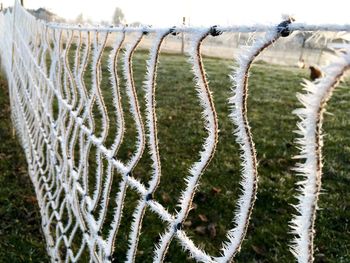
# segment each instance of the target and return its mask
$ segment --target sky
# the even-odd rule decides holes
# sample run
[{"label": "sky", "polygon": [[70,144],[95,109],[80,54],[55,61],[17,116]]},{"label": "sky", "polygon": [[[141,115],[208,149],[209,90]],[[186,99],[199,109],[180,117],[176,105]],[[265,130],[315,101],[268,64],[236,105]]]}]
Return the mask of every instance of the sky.
[{"label": "sky", "polygon": [[[115,8],[120,7],[125,15],[127,23],[139,22],[156,26],[172,26],[182,24],[182,17],[186,17],[187,23],[193,26],[227,25],[234,24],[275,23],[279,22],[283,14],[293,15],[297,22],[317,23],[327,23],[350,24],[350,15],[349,17],[350,4],[350,0],[288,0],[238,0],[144,0],[24,0],[24,7],[32,9],[36,9],[40,7],[44,7],[62,17],[69,19],[75,19],[81,12],[86,17],[95,22],[104,21],[111,21]],[[0,0],[6,6],[13,5],[13,0]]]}]

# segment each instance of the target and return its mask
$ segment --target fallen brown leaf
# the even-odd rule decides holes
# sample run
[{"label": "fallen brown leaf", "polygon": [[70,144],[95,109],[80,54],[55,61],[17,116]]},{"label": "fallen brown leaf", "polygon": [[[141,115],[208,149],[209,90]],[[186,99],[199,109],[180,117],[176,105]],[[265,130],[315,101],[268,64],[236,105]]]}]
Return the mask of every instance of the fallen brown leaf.
[{"label": "fallen brown leaf", "polygon": [[215,195],[216,194],[218,194],[222,191],[221,188],[213,187],[212,186],[211,193]]},{"label": "fallen brown leaf", "polygon": [[208,218],[203,214],[199,214],[198,216],[201,221],[204,222],[208,222]]},{"label": "fallen brown leaf", "polygon": [[37,203],[37,199],[36,196],[25,196],[24,199],[27,203],[36,204]]},{"label": "fallen brown leaf", "polygon": [[253,245],[251,245],[251,246],[255,253],[257,253],[259,255],[264,255],[265,254],[265,250],[263,248]]},{"label": "fallen brown leaf", "polygon": [[161,195],[163,202],[167,204],[168,203],[171,201],[171,198],[169,194],[167,193],[162,193]]},{"label": "fallen brown leaf", "polygon": [[185,227],[190,227],[192,225],[192,221],[188,220],[184,222],[183,225]]},{"label": "fallen brown leaf", "polygon": [[194,230],[195,232],[199,234],[204,235],[206,234],[206,227],[204,226],[197,226]]}]

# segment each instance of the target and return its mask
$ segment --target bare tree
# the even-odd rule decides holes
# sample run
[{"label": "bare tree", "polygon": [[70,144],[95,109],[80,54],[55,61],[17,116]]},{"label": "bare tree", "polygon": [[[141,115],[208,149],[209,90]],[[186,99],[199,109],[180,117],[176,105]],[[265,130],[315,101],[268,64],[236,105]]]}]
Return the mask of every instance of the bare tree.
[{"label": "bare tree", "polygon": [[125,17],[123,12],[121,8],[117,7],[116,8],[112,19],[112,23],[116,25],[121,25],[125,24]]},{"label": "bare tree", "polygon": [[76,17],[75,21],[76,22],[74,23],[81,24],[84,22],[84,18],[82,13],[81,13]]}]

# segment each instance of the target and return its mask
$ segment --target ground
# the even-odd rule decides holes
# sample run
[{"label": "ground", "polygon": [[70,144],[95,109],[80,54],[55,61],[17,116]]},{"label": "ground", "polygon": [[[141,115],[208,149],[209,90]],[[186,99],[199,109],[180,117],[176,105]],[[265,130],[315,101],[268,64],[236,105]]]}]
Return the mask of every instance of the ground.
[{"label": "ground", "polygon": [[[297,177],[292,169],[297,161],[292,157],[298,153],[294,143],[297,118],[291,111],[301,106],[296,97],[296,92],[301,92],[301,79],[309,73],[295,68],[258,63],[253,68],[251,72],[248,113],[257,150],[260,174],[258,196],[246,238],[235,262],[294,262],[288,246],[292,239],[288,225],[294,210]],[[239,192],[240,166],[238,147],[234,141],[233,128],[228,116],[229,112],[227,100],[231,93],[229,75],[232,71],[233,61],[205,57],[205,64],[219,118],[220,137],[217,152],[208,169],[204,174],[194,200],[196,207],[189,215],[185,229],[197,244],[213,255],[219,255],[218,247],[225,238],[225,232],[233,226],[231,221],[233,217]],[[157,91],[157,110],[159,129],[160,150],[163,176],[155,198],[173,213],[190,164],[197,160],[205,134],[190,67],[184,57],[177,55],[162,55],[159,69]],[[316,226],[315,252],[316,262],[350,262],[349,224],[350,212],[350,197],[347,193],[349,182],[350,158],[349,113],[350,103],[349,82],[344,82],[334,95],[329,105],[324,127],[325,133],[323,191],[320,200]],[[25,160],[17,141],[12,138],[6,87],[3,80],[1,92],[1,139],[1,173],[0,202],[1,220],[0,251],[0,260],[11,258],[11,262],[46,261],[35,197],[26,173]],[[165,227],[156,216],[147,211],[143,225],[137,258],[137,262],[151,262],[154,244]],[[115,255],[122,262],[127,246],[128,231],[136,197],[132,190],[128,190],[122,226],[117,238]],[[117,158],[126,160],[135,146],[134,131],[127,109],[126,97],[123,92],[123,104],[127,122],[127,133]],[[142,82],[144,77],[146,52],[138,52],[134,60],[135,78],[139,99],[143,100]],[[146,153],[134,172],[135,177],[146,183],[150,175],[150,156]],[[181,251],[180,246],[173,241],[166,262],[191,262],[186,253]],[[112,98],[105,75],[102,85],[108,111],[113,113]],[[102,72],[108,72],[104,63]],[[113,185],[118,183],[118,174]],[[90,81],[88,73],[85,81]],[[113,121],[111,131],[113,136]]]}]

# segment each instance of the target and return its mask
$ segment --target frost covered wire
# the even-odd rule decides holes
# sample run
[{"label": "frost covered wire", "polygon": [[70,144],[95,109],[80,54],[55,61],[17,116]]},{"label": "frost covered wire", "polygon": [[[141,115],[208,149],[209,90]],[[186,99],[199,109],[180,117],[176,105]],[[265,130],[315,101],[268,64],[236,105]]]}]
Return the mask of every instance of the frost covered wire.
[{"label": "frost covered wire", "polygon": [[133,156],[130,160],[127,165],[129,173],[131,172],[137,164],[141,157],[143,153],[145,145],[145,135],[144,126],[141,114],[138,100],[134,81],[132,64],[132,60],[134,53],[136,49],[140,43],[144,35],[142,31],[137,33],[134,43],[127,45],[124,56],[124,62],[123,67],[124,71],[124,75],[126,82],[126,93],[129,99],[130,111],[135,122],[137,133],[137,137],[136,150]]},{"label": "frost covered wire", "polygon": [[258,179],[256,152],[247,116],[248,79],[250,68],[255,58],[265,49],[274,43],[283,33],[290,34],[282,30],[286,30],[291,21],[285,21],[278,26],[266,33],[266,35],[258,40],[244,52],[239,55],[237,59],[238,65],[232,77],[231,77],[234,84],[233,95],[229,100],[232,111],[230,115],[232,121],[237,127],[235,131],[236,140],[239,145],[241,150],[242,172],[242,179],[241,184],[243,192],[238,201],[236,215],[234,219],[235,228],[229,231],[227,235],[228,241],[224,243],[222,257],[218,258],[218,262],[226,262],[231,260],[239,251],[247,230],[257,193]]},{"label": "frost covered wire", "polygon": [[296,236],[292,245],[292,251],[298,262],[303,263],[313,262],[315,223],[318,199],[321,188],[322,166],[322,154],[323,138],[322,131],[323,117],[327,103],[345,72],[350,69],[350,48],[348,48],[345,54],[343,54],[332,63],[324,69],[325,77],[313,82],[305,80],[303,85],[305,93],[298,94],[298,98],[304,107],[294,111],[300,119],[297,132],[300,136],[297,141],[300,146],[300,154],[296,157],[302,160],[295,169],[299,176],[303,177],[302,181],[298,182],[299,187],[298,204],[295,206],[298,214],[295,215],[291,223],[292,231]]},{"label": "frost covered wire", "polygon": [[148,187],[146,195],[143,199],[139,201],[133,215],[133,221],[131,227],[131,232],[129,238],[129,248],[127,252],[127,262],[134,262],[136,254],[140,232],[141,230],[143,217],[147,206],[147,202],[151,200],[160,180],[161,172],[161,168],[158,145],[157,130],[157,121],[155,107],[155,100],[156,78],[157,67],[160,49],[163,41],[170,32],[171,31],[168,30],[159,32],[154,43],[153,47],[150,52],[150,57],[147,63],[147,68],[146,79],[144,83],[146,108],[146,117],[148,144],[149,145],[152,162],[152,177],[148,183]]},{"label": "frost covered wire", "polygon": [[205,128],[207,132],[207,136],[202,147],[203,149],[200,153],[200,160],[193,164],[189,171],[190,175],[185,179],[186,183],[186,189],[182,192],[179,203],[180,210],[176,213],[174,223],[170,224],[165,233],[161,235],[160,241],[156,248],[154,261],[159,262],[163,261],[171,241],[176,232],[181,229],[182,224],[186,219],[192,205],[192,201],[202,173],[203,173],[214,155],[218,139],[218,125],[217,116],[213,100],[206,76],[202,60],[201,51],[201,45],[203,41],[211,32],[211,30],[204,31],[200,31],[192,37],[192,49],[190,53],[190,60],[195,78],[197,95],[202,108],[202,114],[204,121]]},{"label": "frost covered wire", "polygon": [[[127,262],[134,262],[143,223],[143,217],[148,208],[168,226],[155,247],[154,262],[162,262],[173,239],[177,239],[182,247],[194,259],[201,262],[229,262],[239,250],[246,232],[256,193],[257,175],[255,151],[246,114],[247,85],[249,68],[255,57],[281,36],[289,35],[293,30],[335,30],[350,31],[350,26],[326,25],[321,26],[290,24],[285,21],[277,26],[266,25],[200,28],[185,27],[175,28],[129,28],[89,27],[48,24],[33,17],[16,0],[13,12],[0,13],[0,53],[9,84],[12,119],[27,158],[30,177],[34,185],[42,217],[42,226],[51,260],[61,262],[76,262],[88,257],[91,262],[113,262],[114,249],[119,245],[116,240],[123,214],[125,196],[128,188],[139,195],[129,231],[129,246],[127,252]],[[231,117],[237,128],[235,134],[242,151],[243,193],[238,204],[234,228],[227,233],[228,241],[223,244],[221,257],[214,257],[197,247],[182,228],[182,224],[187,217],[200,179],[214,155],[218,138],[218,122],[212,97],[201,57],[201,44],[208,35],[216,36],[223,32],[266,32],[265,36],[259,39],[239,56],[239,65],[233,78],[236,87],[230,102],[232,109]],[[199,160],[193,164],[186,179],[186,187],[182,192],[177,213],[172,214],[153,197],[161,179],[161,165],[157,134],[156,93],[157,68],[162,43],[170,33],[175,34],[186,31],[192,37],[192,49],[189,54],[195,80],[197,93],[207,134],[199,155]],[[144,85],[145,123],[144,127],[137,94],[138,90],[134,83],[133,54],[147,33],[154,33],[156,36],[150,51]],[[129,159],[123,162],[117,157],[125,132],[124,108],[130,111],[136,130],[136,146]],[[132,176],[132,172],[144,154],[146,141],[150,152],[152,167],[151,179],[145,185]],[[104,75],[109,75],[110,91],[113,97],[114,115],[109,113],[103,95],[105,86],[100,84]],[[122,63],[127,103],[122,102],[120,80],[118,76],[118,57],[123,57]],[[299,216],[296,220],[296,235],[302,239],[305,228]],[[102,60],[107,52],[108,71],[102,75]],[[105,48],[112,31],[116,37],[111,49]],[[300,244],[296,240],[295,253],[299,255],[305,242]],[[344,58],[343,64],[335,65],[334,70],[347,64],[350,59]],[[117,176],[120,180],[113,194],[113,182]],[[320,110],[320,122],[313,125],[320,127],[323,111]],[[337,81],[341,71],[333,73]],[[111,145],[107,145],[108,135],[111,139]],[[320,180],[316,181],[316,188],[320,187]],[[112,202],[115,210],[109,211]],[[91,162],[97,166],[92,171]],[[304,213],[304,204],[299,212]],[[109,127],[115,124],[115,131]],[[329,87],[334,86],[329,79]],[[124,48],[124,54],[119,53]],[[318,136],[321,143],[320,131]]]},{"label": "frost covered wire", "polygon": [[[114,141],[111,147],[110,152],[111,156],[115,156],[122,142],[125,130],[124,118],[123,111],[121,104],[121,99],[119,81],[117,71],[117,61],[119,52],[123,43],[125,39],[125,34],[122,34],[116,41],[112,50],[109,57],[108,63],[108,67],[111,74],[110,81],[112,85],[112,90],[113,100],[115,108],[116,122],[117,129]],[[122,184],[119,188],[121,192],[117,195],[119,199],[116,200],[117,207],[115,210],[113,221],[113,228],[111,229],[107,239],[107,245],[108,249],[105,253],[111,255],[113,251],[115,235],[119,227],[120,223],[121,213],[123,205],[123,199],[125,195],[126,185],[126,181],[123,179]],[[98,222],[99,230],[101,231],[104,222],[106,218],[113,178],[113,172],[114,168],[110,161],[108,164],[105,184],[103,188],[102,206],[99,217]]]}]

